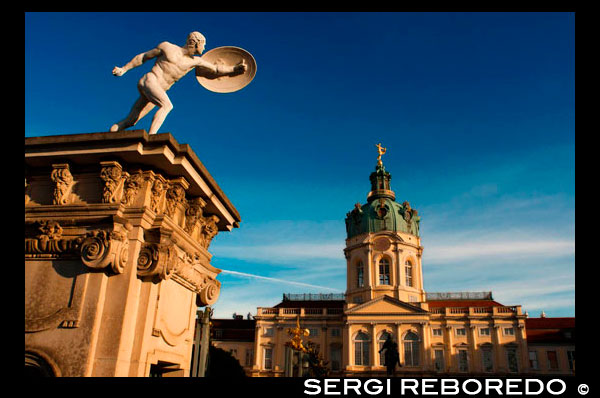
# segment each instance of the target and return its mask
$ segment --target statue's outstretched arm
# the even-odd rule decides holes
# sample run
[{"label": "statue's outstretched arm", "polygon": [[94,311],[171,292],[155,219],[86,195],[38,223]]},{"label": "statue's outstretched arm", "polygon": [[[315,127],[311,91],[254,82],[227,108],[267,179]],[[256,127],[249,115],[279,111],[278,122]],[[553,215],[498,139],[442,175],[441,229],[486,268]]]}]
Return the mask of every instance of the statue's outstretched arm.
[{"label": "statue's outstretched arm", "polygon": [[115,67],[112,73],[117,76],[121,76],[128,71],[132,69],[141,65],[148,60],[156,57],[161,54],[161,50],[158,47],[151,50],[137,55],[130,61],[122,67]]}]

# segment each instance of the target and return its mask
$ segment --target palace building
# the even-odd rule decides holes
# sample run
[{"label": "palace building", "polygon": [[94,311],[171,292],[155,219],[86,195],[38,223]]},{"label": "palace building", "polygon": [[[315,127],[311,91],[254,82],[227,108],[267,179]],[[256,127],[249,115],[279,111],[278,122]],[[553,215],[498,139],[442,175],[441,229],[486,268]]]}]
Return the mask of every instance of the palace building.
[{"label": "palace building", "polygon": [[[391,175],[384,167],[380,156],[386,150],[379,147],[380,155],[375,170],[370,175],[371,188],[365,204],[356,203],[345,219],[347,235],[345,253],[347,272],[346,294],[284,294],[282,302],[272,307],[259,307],[253,319],[238,319],[234,322],[213,319],[212,344],[231,352],[240,362],[249,376],[281,376],[302,374],[302,363],[291,363],[288,330],[298,324],[310,333],[303,341],[313,341],[327,364],[331,376],[352,377],[384,377],[385,373],[383,344],[389,336],[397,343],[402,367],[395,370],[397,375],[422,376],[440,374],[498,375],[544,373],[569,375],[574,373],[574,317],[554,322],[549,318],[528,319],[519,305],[504,305],[494,300],[491,292],[427,293],[423,287],[422,256],[423,250],[419,229],[420,217],[407,200],[400,203],[390,185]],[[236,339],[235,327],[245,339]],[[254,328],[253,338],[249,333]]]}]

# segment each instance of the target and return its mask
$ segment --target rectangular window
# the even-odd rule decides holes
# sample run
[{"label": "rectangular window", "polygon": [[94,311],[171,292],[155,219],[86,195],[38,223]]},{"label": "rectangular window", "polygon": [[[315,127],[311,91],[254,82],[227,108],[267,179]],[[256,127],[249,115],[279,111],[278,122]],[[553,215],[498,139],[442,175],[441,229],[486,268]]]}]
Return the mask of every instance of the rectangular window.
[{"label": "rectangular window", "polygon": [[434,352],[434,361],[435,371],[439,372],[443,372],[445,367],[444,364],[444,350],[442,349],[435,349]]},{"label": "rectangular window", "polygon": [[458,363],[459,371],[462,372],[468,372],[468,357],[467,350],[465,349],[459,349],[458,352]]},{"label": "rectangular window", "polygon": [[572,371],[574,371],[575,353],[575,351],[569,350],[568,349],[567,354],[569,369]]},{"label": "rectangular window", "polygon": [[274,336],[273,335],[273,327],[265,327],[264,330],[264,335],[270,337]]},{"label": "rectangular window", "polygon": [[529,365],[531,369],[535,370],[539,370],[539,364],[537,355],[537,351],[529,351]]},{"label": "rectangular window", "polygon": [[484,372],[492,372],[494,371],[493,364],[492,349],[487,347],[482,349],[482,367]]},{"label": "rectangular window", "polygon": [[517,350],[514,348],[507,348],[507,360],[508,368],[509,372],[513,372],[514,373],[518,372],[518,367]]},{"label": "rectangular window", "polygon": [[331,368],[333,371],[337,371],[341,369],[341,348],[339,347],[331,347]]},{"label": "rectangular window", "polygon": [[389,263],[385,260],[381,260],[379,266],[379,284],[382,285],[390,285],[390,270]]},{"label": "rectangular window", "polygon": [[364,269],[362,265],[362,264],[357,267],[357,287],[363,287],[364,285]]},{"label": "rectangular window", "polygon": [[264,348],[264,369],[272,369],[272,364],[273,348]]},{"label": "rectangular window", "polygon": [[318,328],[308,328],[309,332],[309,336],[314,337],[318,336],[319,335],[319,331]]},{"label": "rectangular window", "polygon": [[340,328],[332,328],[331,331],[331,336],[334,337],[339,337],[341,336],[341,332]]},{"label": "rectangular window", "polygon": [[253,363],[254,357],[253,352],[253,348],[252,350],[251,348],[246,350],[245,363],[246,366],[251,366]]},{"label": "rectangular window", "polygon": [[456,335],[459,336],[466,336],[466,329],[464,328],[456,328]]},{"label": "rectangular window", "polygon": [[404,357],[405,366],[419,366],[419,347],[418,342],[414,341],[409,341],[404,343],[404,353],[405,359]]},{"label": "rectangular window", "polygon": [[484,327],[486,328],[479,328],[480,336],[489,336],[490,334],[490,328],[488,327]]},{"label": "rectangular window", "polygon": [[504,328],[504,335],[507,336],[514,336],[514,328],[510,327],[506,328]]},{"label": "rectangular window", "polygon": [[237,359],[237,349],[230,349],[229,352],[233,357]]},{"label": "rectangular window", "polygon": [[369,342],[365,342],[361,341],[362,342],[355,342],[355,364],[358,365],[368,366],[369,364]]},{"label": "rectangular window", "polygon": [[555,351],[547,351],[548,368],[551,370],[558,370],[558,363],[557,352]]},{"label": "rectangular window", "polygon": [[433,331],[432,332],[433,336],[437,336],[441,337],[442,335],[442,329],[440,328],[436,328],[431,330]]}]

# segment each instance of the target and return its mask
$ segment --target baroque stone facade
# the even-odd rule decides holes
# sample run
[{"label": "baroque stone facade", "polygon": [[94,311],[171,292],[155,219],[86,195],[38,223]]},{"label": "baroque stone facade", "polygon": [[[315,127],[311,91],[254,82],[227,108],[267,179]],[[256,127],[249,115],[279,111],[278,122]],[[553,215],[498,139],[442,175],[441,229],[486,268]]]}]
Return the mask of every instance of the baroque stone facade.
[{"label": "baroque stone facade", "polygon": [[147,376],[153,373],[188,376],[197,307],[214,304],[220,293],[219,270],[211,265],[210,243],[219,231],[228,231],[239,226],[240,215],[188,145],[178,144],[170,134],[148,135],[143,129],[123,132],[25,138],[25,336],[26,368],[34,372],[58,376]]}]

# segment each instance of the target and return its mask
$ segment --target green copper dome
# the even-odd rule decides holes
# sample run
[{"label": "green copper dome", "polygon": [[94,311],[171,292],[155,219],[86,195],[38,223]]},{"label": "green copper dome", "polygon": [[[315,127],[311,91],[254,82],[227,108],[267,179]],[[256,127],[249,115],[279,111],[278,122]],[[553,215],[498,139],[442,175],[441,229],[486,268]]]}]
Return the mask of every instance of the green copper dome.
[{"label": "green copper dome", "polygon": [[407,200],[400,204],[395,201],[395,194],[390,187],[391,174],[385,170],[384,164],[378,163],[374,172],[370,174],[371,190],[367,197],[367,203],[363,205],[357,203],[352,211],[348,212],[345,220],[347,233],[347,239],[364,233],[372,233],[384,231],[404,232],[419,236],[419,224],[420,218],[417,211],[411,208]]}]

